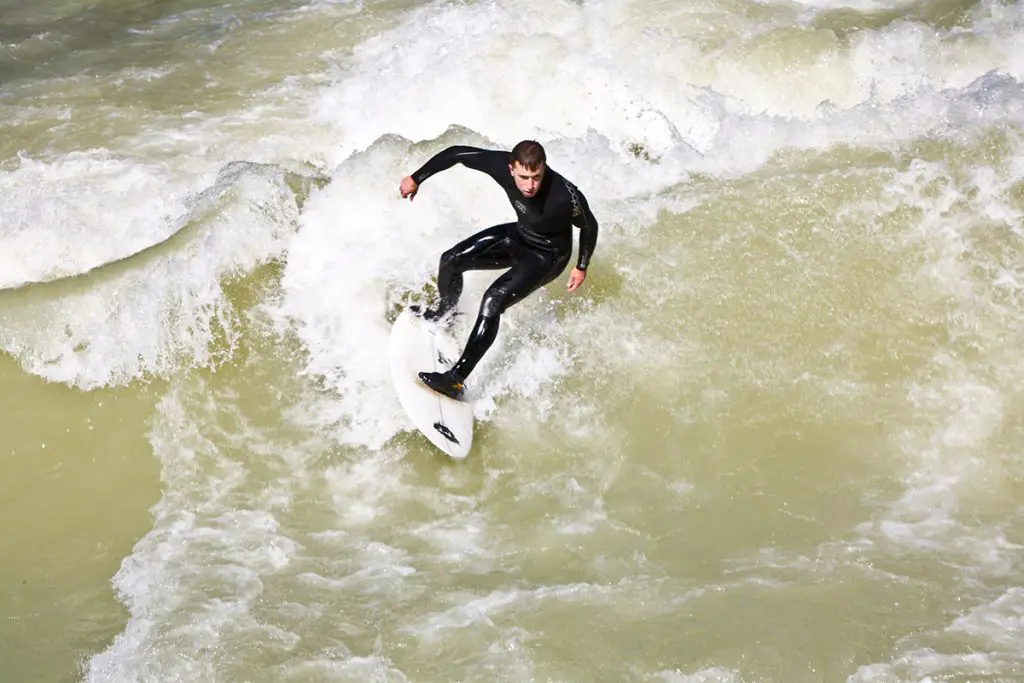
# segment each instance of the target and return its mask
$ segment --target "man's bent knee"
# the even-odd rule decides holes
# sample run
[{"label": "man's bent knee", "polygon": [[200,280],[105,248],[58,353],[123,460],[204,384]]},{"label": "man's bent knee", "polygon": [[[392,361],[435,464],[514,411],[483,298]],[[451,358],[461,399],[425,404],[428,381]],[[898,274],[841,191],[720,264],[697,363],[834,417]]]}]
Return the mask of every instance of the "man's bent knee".
[{"label": "man's bent knee", "polygon": [[490,288],[484,295],[481,302],[480,311],[480,316],[486,318],[495,318],[501,315],[513,302],[512,297],[508,291],[502,288]]},{"label": "man's bent knee", "polygon": [[456,270],[460,259],[460,253],[454,249],[450,249],[442,253],[439,264],[439,269]]}]

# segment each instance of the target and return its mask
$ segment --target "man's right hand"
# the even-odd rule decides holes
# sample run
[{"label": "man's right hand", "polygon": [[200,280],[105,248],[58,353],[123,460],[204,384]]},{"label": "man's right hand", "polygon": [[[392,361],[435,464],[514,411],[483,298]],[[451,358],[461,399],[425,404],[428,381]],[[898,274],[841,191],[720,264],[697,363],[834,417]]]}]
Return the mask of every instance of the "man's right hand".
[{"label": "man's right hand", "polygon": [[401,182],[400,187],[400,194],[403,199],[408,198],[411,202],[418,190],[418,185],[414,179],[410,176],[406,176]]}]

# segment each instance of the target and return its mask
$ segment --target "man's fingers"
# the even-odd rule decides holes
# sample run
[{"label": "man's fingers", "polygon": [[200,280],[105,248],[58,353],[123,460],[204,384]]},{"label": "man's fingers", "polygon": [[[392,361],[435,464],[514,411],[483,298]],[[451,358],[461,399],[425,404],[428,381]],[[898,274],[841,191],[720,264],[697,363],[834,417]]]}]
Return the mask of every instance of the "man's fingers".
[{"label": "man's fingers", "polygon": [[570,276],[568,283],[568,291],[575,291],[584,281],[586,276],[584,271],[579,271],[578,269],[574,269]]}]

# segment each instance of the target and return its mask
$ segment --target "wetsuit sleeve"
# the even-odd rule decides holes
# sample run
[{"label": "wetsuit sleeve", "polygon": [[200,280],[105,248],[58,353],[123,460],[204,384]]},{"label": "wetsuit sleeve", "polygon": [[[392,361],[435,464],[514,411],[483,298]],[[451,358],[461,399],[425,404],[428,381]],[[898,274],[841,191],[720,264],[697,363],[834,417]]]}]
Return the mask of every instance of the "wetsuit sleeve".
[{"label": "wetsuit sleeve", "polygon": [[573,216],[572,223],[581,230],[579,240],[579,253],[576,267],[581,270],[586,270],[596,246],[598,234],[598,223],[591,211],[585,196],[577,188],[573,209]]},{"label": "wetsuit sleeve", "polygon": [[500,151],[488,150],[467,146],[451,146],[435,155],[411,176],[418,185],[430,177],[459,163],[467,167],[487,174],[500,183],[504,176],[509,176],[508,165],[509,153]]}]

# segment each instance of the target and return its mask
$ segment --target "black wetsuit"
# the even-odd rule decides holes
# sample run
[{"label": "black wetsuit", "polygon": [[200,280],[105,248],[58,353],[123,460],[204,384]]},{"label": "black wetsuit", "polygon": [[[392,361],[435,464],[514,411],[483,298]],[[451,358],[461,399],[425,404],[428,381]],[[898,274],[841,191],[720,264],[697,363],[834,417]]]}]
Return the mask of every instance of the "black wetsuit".
[{"label": "black wetsuit", "polygon": [[443,315],[456,305],[463,288],[463,273],[470,270],[510,269],[494,281],[482,298],[479,314],[462,356],[450,372],[459,383],[469,375],[496,337],[501,313],[559,275],[567,265],[572,253],[572,225],[581,228],[577,269],[586,270],[595,247],[598,234],[598,225],[583,194],[570,182],[549,167],[545,171],[540,187],[534,197],[525,197],[517,187],[509,168],[511,153],[464,146],[452,146],[435,155],[411,176],[418,185],[433,175],[458,163],[491,176],[504,190],[518,216],[518,221],[490,227],[455,245],[441,256],[438,274],[439,302],[437,315]]}]

